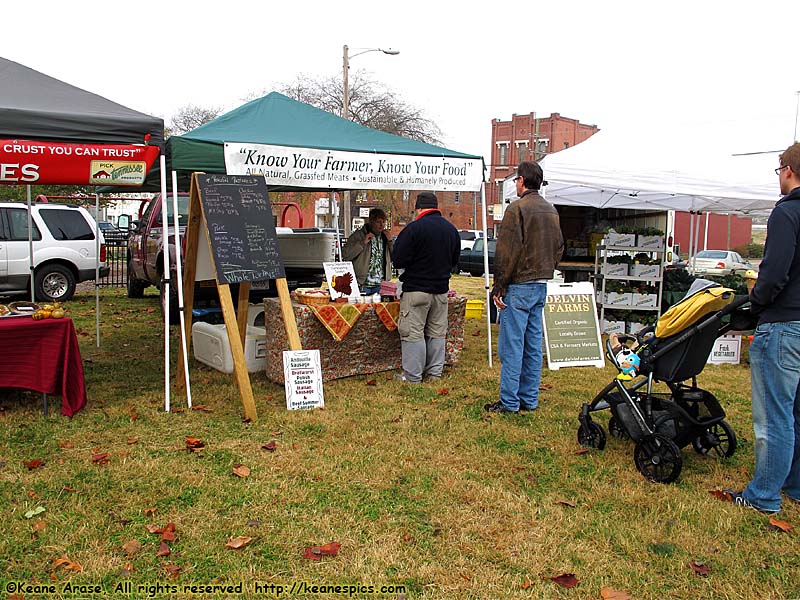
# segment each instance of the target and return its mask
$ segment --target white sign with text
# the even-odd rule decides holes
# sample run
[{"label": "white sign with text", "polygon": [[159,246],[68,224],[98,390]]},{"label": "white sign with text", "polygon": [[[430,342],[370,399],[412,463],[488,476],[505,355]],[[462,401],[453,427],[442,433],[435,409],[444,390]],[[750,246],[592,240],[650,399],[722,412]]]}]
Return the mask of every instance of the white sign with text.
[{"label": "white sign with text", "polygon": [[321,366],[319,350],[299,350],[297,351],[283,351],[283,358],[286,404],[288,410],[306,410],[316,408],[324,408],[324,399]]},{"label": "white sign with text", "polygon": [[302,148],[250,143],[226,143],[224,149],[226,172],[230,175],[264,175],[267,185],[340,189],[368,189],[413,190],[428,189],[462,191],[480,191],[483,178],[483,161],[479,159],[454,158],[397,154],[383,154]]}]

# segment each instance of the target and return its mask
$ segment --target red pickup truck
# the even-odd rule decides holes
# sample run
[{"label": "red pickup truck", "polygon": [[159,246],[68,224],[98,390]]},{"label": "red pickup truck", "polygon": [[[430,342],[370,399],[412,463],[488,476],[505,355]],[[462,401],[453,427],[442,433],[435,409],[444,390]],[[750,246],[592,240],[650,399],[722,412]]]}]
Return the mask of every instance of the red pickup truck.
[{"label": "red pickup truck", "polygon": [[[162,218],[161,195],[157,196],[142,206],[138,220],[133,221],[128,241],[127,262],[127,293],[129,298],[142,298],[146,288],[152,285],[160,289],[162,313],[165,302],[162,285],[163,277],[163,262],[164,228]],[[315,228],[291,228],[279,226],[276,231],[289,289],[300,287],[318,287],[324,279],[323,262],[335,261],[335,234]],[[167,201],[168,221],[168,243],[171,277],[170,322],[178,323],[177,283],[175,241],[172,231],[174,221],[172,197]],[[179,229],[181,244],[181,256],[183,257],[185,226],[188,220],[189,194],[178,194]],[[195,292],[196,304],[217,301],[216,288],[212,281],[196,285]],[[251,283],[251,300],[258,301],[264,297],[278,295],[273,281]],[[273,206],[283,206],[281,221],[285,218],[288,207],[300,208],[295,204],[274,203]],[[239,292],[235,289],[231,289],[234,299]]]}]

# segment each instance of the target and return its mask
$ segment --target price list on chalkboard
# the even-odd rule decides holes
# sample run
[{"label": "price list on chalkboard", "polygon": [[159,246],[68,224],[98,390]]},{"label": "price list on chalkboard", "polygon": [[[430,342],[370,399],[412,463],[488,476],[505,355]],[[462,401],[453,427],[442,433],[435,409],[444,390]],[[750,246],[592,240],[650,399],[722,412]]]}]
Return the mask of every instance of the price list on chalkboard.
[{"label": "price list on chalkboard", "polygon": [[210,239],[219,282],[228,284],[284,278],[285,272],[281,258],[265,181],[262,176],[198,175],[197,180],[200,199],[202,204]]}]

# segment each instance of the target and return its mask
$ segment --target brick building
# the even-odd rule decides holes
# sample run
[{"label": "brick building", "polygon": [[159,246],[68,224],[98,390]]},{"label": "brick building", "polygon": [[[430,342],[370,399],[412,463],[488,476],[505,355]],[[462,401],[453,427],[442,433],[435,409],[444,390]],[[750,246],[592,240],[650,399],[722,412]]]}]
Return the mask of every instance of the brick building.
[{"label": "brick building", "polygon": [[486,188],[487,204],[502,204],[502,196],[501,184],[504,178],[511,174],[522,160],[538,160],[549,154],[568,148],[586,140],[599,130],[597,126],[584,124],[575,119],[563,117],[558,113],[553,113],[548,117],[536,118],[535,112],[521,115],[513,114],[511,121],[492,120],[491,156],[489,158],[490,173]]}]

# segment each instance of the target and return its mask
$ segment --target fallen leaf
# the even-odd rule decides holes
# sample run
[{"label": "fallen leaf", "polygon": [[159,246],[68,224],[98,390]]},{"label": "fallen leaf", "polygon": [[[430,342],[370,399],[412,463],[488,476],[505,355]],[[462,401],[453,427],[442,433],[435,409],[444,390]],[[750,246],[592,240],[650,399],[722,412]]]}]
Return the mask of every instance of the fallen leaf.
[{"label": "fallen leaf", "polygon": [[548,391],[553,389],[553,384],[546,383],[542,383],[541,385],[540,383],[539,390],[542,391]]},{"label": "fallen leaf", "polygon": [[710,494],[719,500],[730,502],[732,501],[732,496],[730,492],[719,490],[709,490]]},{"label": "fallen leaf", "polygon": [[470,335],[476,337],[481,335],[481,333],[480,331],[476,331]]},{"label": "fallen leaf", "polygon": [[134,411],[130,413],[130,420],[132,421],[136,421],[138,418],[138,413]]},{"label": "fallen leaf", "polygon": [[29,490],[27,493],[28,497],[35,500],[39,498],[39,495],[34,491],[33,490]]},{"label": "fallen leaf", "polygon": [[574,574],[569,573],[565,573],[555,577],[544,577],[550,580],[562,587],[567,588],[572,588],[578,585],[579,583]]},{"label": "fallen leaf", "polygon": [[371,379],[367,381],[366,380],[366,385],[369,386],[376,386],[377,384],[376,380],[375,379]]},{"label": "fallen leaf", "polygon": [[248,520],[247,524],[249,527],[253,527],[255,528],[260,527],[261,524],[260,520],[255,519],[252,519]]},{"label": "fallen leaf", "polygon": [[587,448],[583,448],[576,450],[574,454],[579,455],[585,454],[589,452],[589,449]]},{"label": "fallen leaf", "polygon": [[793,526],[786,522],[777,519],[773,516],[769,516],[769,523],[773,526],[782,531],[788,533],[793,530]]},{"label": "fallen leaf", "polygon": [[610,587],[602,587],[601,590],[601,598],[604,600],[632,600],[631,596],[627,592],[615,590]]},{"label": "fallen leaf", "polygon": [[270,435],[274,437],[278,437],[283,435],[283,432],[281,431],[274,431],[270,432]]},{"label": "fallen leaf", "polygon": [[41,467],[45,464],[42,460],[38,459],[32,459],[34,460],[27,461],[23,461],[24,466],[26,466],[29,470],[33,470]]},{"label": "fallen leaf", "polygon": [[253,538],[246,536],[239,536],[235,537],[231,537],[225,545],[226,548],[233,549],[240,549],[248,545],[253,539]]},{"label": "fallen leaf", "polygon": [[316,546],[306,547],[304,551],[304,558],[320,561],[322,556],[336,556],[341,546],[341,544],[337,542],[331,542],[321,546]]},{"label": "fallen leaf", "polygon": [[574,508],[577,507],[577,503],[572,501],[564,500],[560,500],[555,503],[562,505]]},{"label": "fallen leaf", "polygon": [[401,423],[403,419],[401,415],[390,420],[391,423]]},{"label": "fallen leaf", "polygon": [[132,574],[134,570],[133,564],[129,562],[130,563],[126,563],[120,571],[120,576],[128,576]]},{"label": "fallen leaf", "polygon": [[138,443],[138,438],[130,438],[126,441],[128,445],[132,445]]},{"label": "fallen leaf", "polygon": [[146,311],[144,312],[149,313],[154,313],[155,311],[155,309],[153,308],[148,308],[144,310]]},{"label": "fallen leaf", "polygon": [[83,569],[79,563],[71,561],[66,555],[54,560],[53,569],[54,570],[62,566],[66,570],[76,572],[81,572]]},{"label": "fallen leaf", "polygon": [[688,564],[697,575],[702,576],[708,576],[711,571],[711,567],[700,561],[696,561],[692,560]]},{"label": "fallen leaf", "polygon": [[185,440],[186,448],[191,452],[196,452],[203,449],[205,446],[204,442],[198,438],[194,437],[186,437]]},{"label": "fallen leaf", "polygon": [[209,413],[214,411],[210,408],[204,404],[200,404],[196,405],[192,405],[192,410],[205,412]]},{"label": "fallen leaf", "polygon": [[409,534],[407,533],[402,536],[403,541],[404,541],[407,543],[413,542],[414,538]]},{"label": "fallen leaf", "polygon": [[150,507],[143,510],[145,516],[150,516],[154,515],[157,509],[156,507]]},{"label": "fallen leaf", "polygon": [[104,452],[102,453],[92,454],[91,459],[92,463],[100,465],[106,465],[109,461],[109,457],[108,453]]},{"label": "fallen leaf", "polygon": [[274,452],[277,448],[277,443],[273,440],[268,443],[261,446],[261,448],[270,452]]},{"label": "fallen leaf", "polygon": [[142,550],[142,544],[138,540],[134,539],[126,542],[122,545],[122,549],[127,553],[128,557],[132,557]]},{"label": "fallen leaf", "polygon": [[183,568],[179,566],[172,564],[168,564],[163,567],[171,579],[177,579],[181,573]]},{"label": "fallen leaf", "polygon": [[29,519],[39,514],[46,511],[45,507],[39,506],[31,510],[24,513],[24,518]]},{"label": "fallen leaf", "polygon": [[442,388],[438,390],[437,394],[441,396],[443,395],[447,395],[449,393],[449,389],[447,388]]},{"label": "fallen leaf", "polygon": [[159,548],[156,553],[157,556],[162,557],[167,556],[171,554],[171,551],[169,547],[166,542],[162,541],[160,544]]},{"label": "fallen leaf", "polygon": [[243,464],[238,464],[234,466],[232,471],[234,475],[239,476],[237,477],[244,478],[248,477],[251,473],[251,469]]},{"label": "fallen leaf", "polygon": [[156,525],[152,524],[147,524],[146,527],[147,531],[152,534],[163,534],[164,529]]},{"label": "fallen leaf", "polygon": [[62,441],[64,442],[59,442],[59,448],[63,449],[72,448],[74,447],[74,443],[70,441]]},{"label": "fallen leaf", "polygon": [[43,521],[38,521],[33,524],[32,528],[36,531],[43,531],[46,527],[46,522],[42,520]]},{"label": "fallen leaf", "polygon": [[521,589],[525,590],[529,589],[532,585],[532,584],[528,578],[527,577],[521,586],[520,585]]},{"label": "fallen leaf", "polygon": [[173,522],[169,522],[163,529],[162,534],[162,542],[174,541],[175,538],[176,528],[175,524]]}]

